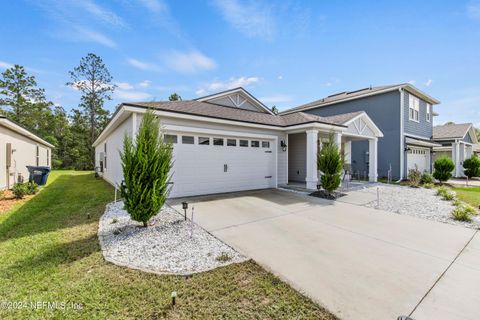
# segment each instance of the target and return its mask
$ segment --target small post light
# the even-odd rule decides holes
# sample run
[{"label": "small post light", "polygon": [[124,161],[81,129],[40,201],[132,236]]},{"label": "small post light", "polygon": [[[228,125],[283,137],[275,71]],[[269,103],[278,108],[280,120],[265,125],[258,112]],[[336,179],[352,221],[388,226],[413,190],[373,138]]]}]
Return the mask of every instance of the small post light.
[{"label": "small post light", "polygon": [[173,308],[176,304],[176,301],[177,293],[178,292],[174,291],[171,293],[172,303]]},{"label": "small post light", "polygon": [[194,222],[194,206],[192,206],[191,219],[191,223],[190,238],[193,238],[193,234]]},{"label": "small post light", "polygon": [[182,207],[184,211],[184,218],[186,222],[187,219],[187,215],[188,203],[186,202],[182,202]]}]

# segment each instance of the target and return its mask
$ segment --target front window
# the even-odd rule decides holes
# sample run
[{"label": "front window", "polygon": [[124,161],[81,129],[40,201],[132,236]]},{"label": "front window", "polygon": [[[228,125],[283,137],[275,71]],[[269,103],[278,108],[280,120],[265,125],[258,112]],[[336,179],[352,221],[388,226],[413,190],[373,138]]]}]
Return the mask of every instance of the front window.
[{"label": "front window", "polygon": [[426,107],[426,121],[430,122],[431,120],[431,110],[432,106],[429,104],[427,104]]},{"label": "front window", "polygon": [[412,95],[409,95],[409,120],[419,122],[419,99]]},{"label": "front window", "polygon": [[210,139],[207,137],[199,137],[198,140],[198,144],[201,145],[209,145],[210,143]]}]

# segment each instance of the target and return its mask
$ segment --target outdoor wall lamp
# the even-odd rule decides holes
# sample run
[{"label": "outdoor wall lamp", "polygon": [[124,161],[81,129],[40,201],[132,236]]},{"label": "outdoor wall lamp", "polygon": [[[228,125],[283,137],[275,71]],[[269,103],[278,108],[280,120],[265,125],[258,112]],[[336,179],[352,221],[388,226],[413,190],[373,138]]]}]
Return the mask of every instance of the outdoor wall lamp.
[{"label": "outdoor wall lamp", "polygon": [[283,151],[285,152],[287,149],[287,145],[284,140],[281,140],[281,146]]},{"label": "outdoor wall lamp", "polygon": [[182,202],[182,207],[184,211],[184,217],[185,221],[187,220],[187,216],[188,202]]},{"label": "outdoor wall lamp", "polygon": [[411,149],[409,147],[405,147],[404,151],[410,151]]}]

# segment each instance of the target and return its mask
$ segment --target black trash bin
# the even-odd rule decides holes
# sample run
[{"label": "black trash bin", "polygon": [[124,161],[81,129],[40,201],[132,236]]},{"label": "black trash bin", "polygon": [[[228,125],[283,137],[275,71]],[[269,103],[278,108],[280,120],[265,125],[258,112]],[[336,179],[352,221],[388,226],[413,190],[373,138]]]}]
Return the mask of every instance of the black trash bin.
[{"label": "black trash bin", "polygon": [[51,170],[50,167],[40,166],[27,166],[30,175],[29,177],[29,181],[34,181],[36,184],[41,185],[45,185],[47,181],[48,176]]}]

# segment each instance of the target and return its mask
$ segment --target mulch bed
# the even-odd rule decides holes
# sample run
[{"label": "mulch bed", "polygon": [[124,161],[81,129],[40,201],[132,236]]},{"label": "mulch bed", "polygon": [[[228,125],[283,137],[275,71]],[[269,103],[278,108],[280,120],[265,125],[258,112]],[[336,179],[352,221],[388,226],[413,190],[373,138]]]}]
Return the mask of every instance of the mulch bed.
[{"label": "mulch bed", "polygon": [[331,193],[328,193],[324,190],[320,190],[309,194],[311,196],[322,198],[330,200],[335,200],[346,195],[345,193],[337,192],[335,191]]},{"label": "mulch bed", "polygon": [[8,211],[13,207],[18,204],[24,202],[33,197],[33,195],[26,195],[23,199],[19,199],[15,198],[11,190],[4,190],[4,195],[2,199],[0,199],[0,214],[4,213]]}]

